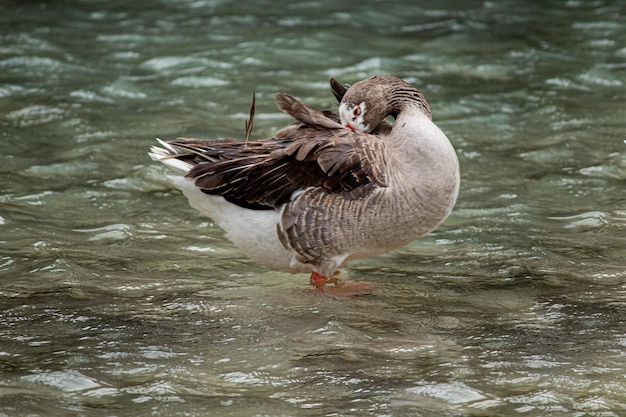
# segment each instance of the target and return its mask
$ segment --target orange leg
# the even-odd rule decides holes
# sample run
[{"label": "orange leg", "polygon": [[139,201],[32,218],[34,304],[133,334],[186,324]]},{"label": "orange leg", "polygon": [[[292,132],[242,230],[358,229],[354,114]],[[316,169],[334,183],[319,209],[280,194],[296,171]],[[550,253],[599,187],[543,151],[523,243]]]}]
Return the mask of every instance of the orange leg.
[{"label": "orange leg", "polygon": [[[349,298],[361,295],[373,293],[376,288],[375,284],[363,281],[341,281],[336,277],[330,278],[330,279],[316,272],[312,272],[310,278],[310,285],[314,287],[315,292],[334,297],[343,298]],[[327,284],[335,284],[329,287]],[[338,270],[334,275],[338,275]]]},{"label": "orange leg", "polygon": [[329,279],[325,276],[313,271],[312,270],[310,278],[310,284],[318,289],[323,289],[326,284],[335,284],[335,286],[339,286],[343,284],[336,276],[339,275],[340,271],[335,271],[335,277]]},{"label": "orange leg", "polygon": [[[318,273],[313,271],[310,277],[310,284],[318,289],[322,289],[327,284],[334,284],[337,286],[341,285],[340,281],[336,276],[330,279]],[[336,271],[333,275],[338,275],[340,271]]]},{"label": "orange leg", "polygon": [[328,281],[327,277],[324,276],[314,271],[312,273],[311,271],[310,281],[310,285],[311,285],[319,289],[323,287]]}]

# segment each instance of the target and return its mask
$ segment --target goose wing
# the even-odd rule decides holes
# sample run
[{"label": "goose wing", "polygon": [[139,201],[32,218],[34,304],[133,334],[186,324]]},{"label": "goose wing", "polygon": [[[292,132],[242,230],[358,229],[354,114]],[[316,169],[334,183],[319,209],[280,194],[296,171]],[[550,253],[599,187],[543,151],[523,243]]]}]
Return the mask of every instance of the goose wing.
[{"label": "goose wing", "polygon": [[290,95],[277,95],[279,108],[294,117],[297,122],[279,131],[274,138],[244,143],[230,139],[214,141],[182,138],[167,143],[169,151],[167,158],[175,158],[190,167],[185,177],[195,180],[195,185],[207,194],[220,195],[229,201],[242,207],[254,209],[275,209],[292,200],[294,192],[311,187],[318,187],[328,193],[338,193],[349,199],[365,195],[375,187],[386,186],[384,169],[386,157],[385,145],[380,137],[343,128],[334,114],[321,111],[301,103]]}]

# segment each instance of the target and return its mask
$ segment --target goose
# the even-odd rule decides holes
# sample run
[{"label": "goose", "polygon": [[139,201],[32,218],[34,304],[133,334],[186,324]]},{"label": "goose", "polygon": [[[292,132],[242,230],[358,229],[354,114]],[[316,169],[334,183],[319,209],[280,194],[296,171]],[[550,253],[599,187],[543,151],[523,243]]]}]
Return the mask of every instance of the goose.
[{"label": "goose", "polygon": [[[374,76],[345,87],[331,77],[329,87],[339,102],[338,113],[319,110],[283,93],[275,94],[278,108],[295,119],[294,123],[278,131],[270,138],[248,142],[253,116],[252,109],[245,141],[229,139],[209,140],[182,138],[167,142],[158,139],[160,146],[151,147],[149,157],[172,168],[178,174],[167,176],[172,184],[183,192],[191,206],[212,219],[235,245],[252,260],[268,269],[296,273],[310,273],[310,286],[323,291],[348,284],[333,278],[350,260],[375,256],[397,249],[431,232],[444,222],[455,205],[460,184],[459,163],[454,148],[446,136],[433,122],[429,105],[420,91],[402,79],[392,76]],[[386,119],[390,116],[394,119],[393,125]]]}]

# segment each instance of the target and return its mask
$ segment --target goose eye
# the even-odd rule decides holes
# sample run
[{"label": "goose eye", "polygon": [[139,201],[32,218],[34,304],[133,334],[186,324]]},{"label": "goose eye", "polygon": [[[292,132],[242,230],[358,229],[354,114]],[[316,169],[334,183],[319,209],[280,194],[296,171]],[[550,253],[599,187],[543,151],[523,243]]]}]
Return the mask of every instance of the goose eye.
[{"label": "goose eye", "polygon": [[353,110],[353,117],[358,117],[361,113],[361,108],[357,106]]}]

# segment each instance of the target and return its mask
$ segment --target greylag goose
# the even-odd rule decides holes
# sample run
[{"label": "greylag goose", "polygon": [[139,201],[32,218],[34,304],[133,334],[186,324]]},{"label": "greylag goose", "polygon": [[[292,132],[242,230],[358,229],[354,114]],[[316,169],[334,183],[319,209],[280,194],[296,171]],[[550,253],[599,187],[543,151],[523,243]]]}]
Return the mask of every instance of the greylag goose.
[{"label": "greylag goose", "polygon": [[[274,137],[257,141],[207,140],[180,138],[151,148],[150,156],[177,171],[178,175],[168,176],[173,185],[183,191],[192,206],[209,217],[226,232],[226,236],[254,261],[270,269],[296,273],[311,272],[310,283],[321,290],[327,282],[335,282],[334,274],[350,260],[382,254],[405,245],[437,228],[447,217],[455,204],[459,187],[459,165],[455,151],[445,134],[432,122],[430,108],[422,93],[406,82],[393,76],[375,76],[358,82],[347,88],[330,78],[331,90],[340,103],[338,113],[319,111],[286,94],[276,94],[278,107],[297,121],[278,131]],[[396,119],[392,126],[386,119],[389,115]]]}]

